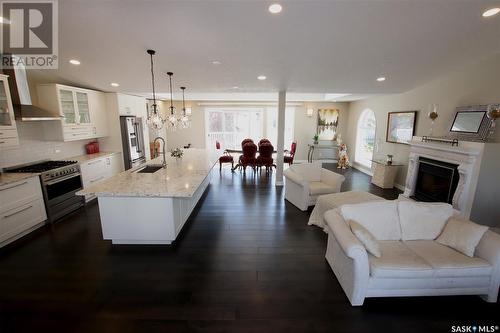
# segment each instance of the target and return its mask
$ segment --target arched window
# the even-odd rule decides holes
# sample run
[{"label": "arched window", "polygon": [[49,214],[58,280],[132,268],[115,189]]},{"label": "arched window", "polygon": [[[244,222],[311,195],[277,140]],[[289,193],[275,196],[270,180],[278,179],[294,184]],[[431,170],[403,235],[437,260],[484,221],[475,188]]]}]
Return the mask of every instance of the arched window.
[{"label": "arched window", "polygon": [[355,162],[356,162],[368,168],[371,168],[374,148],[375,144],[376,126],[376,121],[374,112],[369,109],[365,109],[362,113],[358,121],[357,128],[356,148],[355,153]]}]

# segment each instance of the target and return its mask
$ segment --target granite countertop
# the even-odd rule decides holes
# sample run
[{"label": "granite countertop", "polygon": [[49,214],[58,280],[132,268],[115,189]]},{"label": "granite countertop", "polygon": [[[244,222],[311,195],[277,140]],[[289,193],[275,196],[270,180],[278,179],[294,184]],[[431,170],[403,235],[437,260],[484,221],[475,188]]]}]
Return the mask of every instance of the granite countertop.
[{"label": "granite countertop", "polygon": [[[154,173],[135,173],[136,170],[142,169],[145,165],[140,166],[134,169],[128,170],[89,187],[77,193],[79,195],[113,196],[132,197],[192,197],[195,192],[211,171],[218,159],[217,153],[203,149],[195,149],[191,148],[184,150],[184,155],[180,160],[173,159],[167,151],[167,168],[158,170]],[[162,161],[162,157],[158,157],[145,164],[150,165],[161,165]]]},{"label": "granite countertop", "polygon": [[112,155],[120,153],[121,152],[103,152],[105,151],[93,154],[88,154],[71,157],[70,157],[65,160],[77,161],[78,163],[82,163],[96,159]]},{"label": "granite countertop", "polygon": [[7,184],[16,182],[25,179],[33,177],[38,176],[41,174],[39,173],[0,173],[0,186],[7,185]]}]

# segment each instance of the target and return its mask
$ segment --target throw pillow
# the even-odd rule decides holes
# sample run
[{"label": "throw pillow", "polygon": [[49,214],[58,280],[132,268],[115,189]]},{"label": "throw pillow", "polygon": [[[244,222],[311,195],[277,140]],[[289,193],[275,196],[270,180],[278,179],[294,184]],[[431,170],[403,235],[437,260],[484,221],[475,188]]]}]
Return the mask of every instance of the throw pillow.
[{"label": "throw pillow", "polygon": [[453,208],[450,204],[444,203],[427,203],[411,201],[399,201],[398,206],[402,235],[402,240],[434,240],[439,236],[448,220],[453,214]]},{"label": "throw pillow", "polygon": [[397,201],[383,200],[385,201],[375,201],[356,204],[348,204],[340,206],[341,214],[346,221],[353,220],[360,224],[365,228],[379,241],[388,240],[401,240],[401,231],[398,213],[398,205]]},{"label": "throw pillow", "polygon": [[368,230],[358,223],[352,220],[347,221],[353,233],[358,239],[365,247],[367,251],[379,259],[381,256],[380,246],[375,238]]},{"label": "throw pillow", "polygon": [[484,234],[488,229],[488,227],[476,224],[472,222],[463,220],[452,216],[446,225],[441,235],[435,240],[439,243],[450,247],[470,257],[474,257],[474,252],[476,247],[479,243]]}]

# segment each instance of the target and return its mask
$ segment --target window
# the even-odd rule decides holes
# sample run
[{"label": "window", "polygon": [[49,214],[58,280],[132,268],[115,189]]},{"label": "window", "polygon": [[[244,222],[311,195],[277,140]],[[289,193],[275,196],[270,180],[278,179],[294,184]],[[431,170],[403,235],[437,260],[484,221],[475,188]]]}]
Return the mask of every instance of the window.
[{"label": "window", "polygon": [[[268,138],[276,149],[277,141],[277,107],[246,107],[218,108],[214,107],[205,109],[207,139],[206,143],[207,149],[215,149],[216,140],[220,142],[223,149],[241,149],[241,141],[246,138],[252,138],[256,144],[261,138]],[[284,148],[289,149],[293,140],[294,116],[295,108],[286,108]]]},{"label": "window", "polygon": [[214,149],[217,140],[219,141],[224,149],[240,149],[241,141],[246,138],[250,138],[257,142],[263,137],[263,108],[206,108],[206,125],[207,139],[206,144],[208,149]]},{"label": "window", "polygon": [[357,130],[356,146],[355,155],[355,161],[363,166],[370,168],[372,164],[373,152],[375,144],[376,126],[376,121],[374,112],[369,109],[365,109],[362,113],[358,121]]}]

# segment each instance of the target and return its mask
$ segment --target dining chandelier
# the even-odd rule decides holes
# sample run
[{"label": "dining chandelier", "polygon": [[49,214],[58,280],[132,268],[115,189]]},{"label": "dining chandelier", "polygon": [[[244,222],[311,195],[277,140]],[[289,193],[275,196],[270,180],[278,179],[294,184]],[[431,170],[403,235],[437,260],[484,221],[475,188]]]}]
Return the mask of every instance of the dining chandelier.
[{"label": "dining chandelier", "polygon": [[182,103],[182,113],[179,117],[173,105],[173,97],[172,80],[173,72],[166,72],[169,78],[170,98],[169,114],[165,115],[161,113],[157,104],[155,86],[154,65],[153,56],[157,53],[153,50],[147,50],[147,52],[150,56],[152,87],[153,102],[148,113],[147,122],[148,126],[153,129],[158,130],[162,129],[166,125],[168,130],[174,131],[177,129],[183,129],[191,127],[191,120],[189,116],[186,112],[185,101],[185,91],[186,87],[181,87],[183,100]]}]

